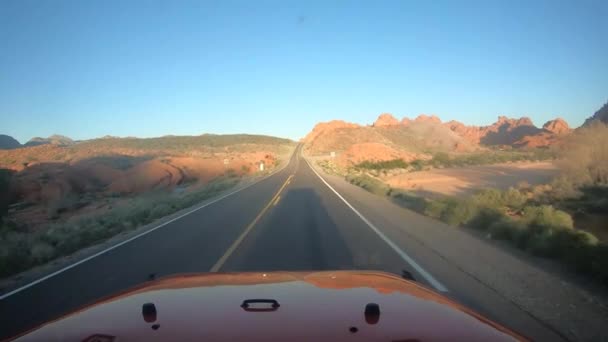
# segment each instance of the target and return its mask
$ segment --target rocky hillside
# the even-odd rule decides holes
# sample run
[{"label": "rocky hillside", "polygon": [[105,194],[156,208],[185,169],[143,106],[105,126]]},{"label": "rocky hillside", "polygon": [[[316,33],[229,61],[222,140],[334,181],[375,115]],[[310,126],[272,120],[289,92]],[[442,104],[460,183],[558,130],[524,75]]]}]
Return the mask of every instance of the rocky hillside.
[{"label": "rocky hillside", "polygon": [[608,124],[608,102],[602,106],[598,111],[594,113],[594,115],[589,118],[584,122],[583,126],[587,126],[591,124],[593,122],[599,121]]},{"label": "rocky hillside", "polygon": [[473,151],[476,147],[442,124],[437,117],[422,115],[413,120],[407,119],[399,120],[390,114],[384,112],[372,125],[364,126],[342,121],[333,121],[317,124],[313,129],[303,140],[307,152],[313,155],[329,154],[331,152],[339,152],[338,162],[345,165],[366,160],[388,160],[397,158],[408,160],[423,158],[430,151]]},{"label": "rocky hillside", "polygon": [[6,135],[0,134],[0,150],[8,149],[12,149],[21,147],[21,145],[17,140],[12,137],[8,135]]},{"label": "rocky hillside", "polygon": [[557,142],[562,134],[570,133],[571,129],[565,120],[559,118],[551,120],[544,124],[542,128],[536,127],[530,119],[526,117],[515,119],[508,118],[504,116],[499,116],[497,121],[491,125],[487,126],[467,126],[457,121],[451,121],[445,124],[453,131],[473,143],[489,146],[498,146],[502,145],[516,147],[539,147],[548,146]]},{"label": "rocky hillside", "polygon": [[171,190],[204,183],[227,173],[241,175],[257,172],[260,163],[264,163],[266,169],[270,169],[296,145],[290,140],[258,135],[202,135],[198,136],[152,138],[148,139],[126,138],[108,138],[85,141],[73,144],[51,143],[9,150],[0,150],[0,169],[12,174],[10,181],[10,194],[4,192],[1,197],[9,196],[9,203],[26,203],[28,209],[19,214],[20,221],[35,220],[29,224],[43,224],[49,217],[44,213],[52,208],[71,213],[82,209],[78,203],[88,203],[93,207],[98,201],[119,196],[130,196],[158,190]]},{"label": "rocky hillside", "polygon": [[413,119],[405,117],[400,120],[388,113],[383,113],[370,125],[364,126],[342,121],[333,121],[317,124],[303,140],[306,144],[305,149],[308,153],[315,155],[325,155],[331,152],[338,152],[337,162],[344,165],[357,163],[363,160],[388,160],[397,158],[407,160],[429,158],[435,152],[469,152],[489,146],[507,146],[519,148],[545,147],[559,142],[562,137],[572,131],[566,121],[560,118],[546,122],[542,128],[536,127],[528,117],[516,119],[500,116],[496,122],[487,126],[469,126],[457,121],[442,122],[438,116],[422,114]]},{"label": "rocky hillside", "polygon": [[50,144],[61,146],[65,146],[70,145],[74,143],[74,141],[68,137],[60,135],[53,135],[47,138],[35,137],[29,140],[24,146],[28,147],[41,145]]}]

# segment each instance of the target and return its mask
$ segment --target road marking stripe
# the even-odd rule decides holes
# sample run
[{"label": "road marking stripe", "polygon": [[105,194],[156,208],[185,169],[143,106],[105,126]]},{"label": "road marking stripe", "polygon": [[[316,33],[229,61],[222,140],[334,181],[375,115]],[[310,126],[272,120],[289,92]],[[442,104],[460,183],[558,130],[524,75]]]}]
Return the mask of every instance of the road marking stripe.
[{"label": "road marking stripe", "polygon": [[434,288],[438,291],[443,292],[448,292],[448,289],[425,270],[414,260],[406,253],[402,250],[372,223],[356,209],[342,196],[312,167],[309,162],[305,159],[309,167],[330,190],[331,190],[360,218],[386,243],[405,261],[410,265]]},{"label": "road marking stripe", "polygon": [[114,245],[110,247],[58,270],[9,292],[0,295],[0,300],[2,300],[29,288],[55,276],[86,262],[94,258],[102,255],[112,250],[148,234],[156,230],[180,219],[199,210],[216,203],[234,194],[244,190],[270,177],[283,170],[291,163],[291,159],[296,153],[298,147],[297,146],[287,164],[267,175],[239,189],[237,189],[211,201],[168,221]]},{"label": "road marking stripe", "polygon": [[[281,196],[278,196],[275,201],[274,200],[273,206],[276,206],[280,200]],[[286,183],[289,184],[289,183],[290,182]]]},{"label": "road marking stripe", "polygon": [[282,190],[287,186],[293,175],[290,175],[270,201],[267,204],[254,219],[245,229],[241,234],[226,251],[218,261],[214,264],[210,270],[210,272],[218,272],[220,268],[224,265],[227,260],[238,247],[244,239],[262,217],[269,208],[275,201],[278,202],[279,196]]}]

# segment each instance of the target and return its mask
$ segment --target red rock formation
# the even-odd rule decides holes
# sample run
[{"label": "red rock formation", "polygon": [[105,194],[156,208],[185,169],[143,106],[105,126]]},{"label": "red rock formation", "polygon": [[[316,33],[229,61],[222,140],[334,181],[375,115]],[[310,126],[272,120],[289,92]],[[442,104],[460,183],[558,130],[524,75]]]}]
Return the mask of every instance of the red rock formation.
[{"label": "red rock formation", "polygon": [[373,126],[376,127],[390,126],[399,125],[399,122],[392,114],[388,113],[384,113],[380,115],[374,123]]},{"label": "red rock formation", "polygon": [[512,119],[505,116],[499,116],[497,122],[491,125],[482,127],[474,126],[467,126],[457,121],[451,121],[444,124],[453,131],[469,141],[476,144],[493,145],[510,145],[516,147],[536,147],[547,146],[553,144],[557,141],[556,136],[569,133],[570,129],[567,123],[562,119],[551,120],[544,125],[542,129],[536,128],[530,118],[524,117],[517,119]]},{"label": "red rock formation", "polygon": [[547,122],[543,125],[543,129],[550,132],[554,134],[562,134],[569,133],[571,130],[567,122],[560,118],[556,118],[558,119],[551,120]]},{"label": "red rock formation", "polygon": [[308,143],[313,141],[320,135],[334,130],[340,128],[355,128],[360,126],[356,124],[347,122],[340,120],[333,120],[331,121],[318,123],[309,134],[307,134],[303,141]]},{"label": "red rock formation", "polygon": [[435,115],[431,115],[429,116],[424,114],[420,114],[415,120],[417,122],[428,122],[441,123],[441,120]]},{"label": "red rock formation", "polygon": [[405,126],[409,125],[412,121],[412,120],[406,117],[403,117],[401,121],[401,125],[405,125]]},{"label": "red rock formation", "polygon": [[482,134],[483,132],[481,127],[475,126],[467,126],[460,122],[454,120],[444,123],[448,128],[464,138],[474,144],[479,144],[480,140],[483,136]]}]

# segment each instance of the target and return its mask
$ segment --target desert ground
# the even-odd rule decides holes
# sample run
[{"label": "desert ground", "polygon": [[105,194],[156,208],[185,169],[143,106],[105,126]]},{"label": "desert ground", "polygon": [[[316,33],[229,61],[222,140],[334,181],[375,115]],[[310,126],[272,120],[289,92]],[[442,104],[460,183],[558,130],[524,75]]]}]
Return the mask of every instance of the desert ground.
[{"label": "desert ground", "polygon": [[514,187],[524,182],[531,185],[547,183],[558,174],[558,169],[554,163],[550,161],[545,162],[523,162],[441,169],[436,169],[425,171],[395,174],[388,173],[388,175],[379,177],[392,187],[406,189],[429,196],[438,195],[460,196],[470,194],[479,189],[489,187],[503,189]]}]

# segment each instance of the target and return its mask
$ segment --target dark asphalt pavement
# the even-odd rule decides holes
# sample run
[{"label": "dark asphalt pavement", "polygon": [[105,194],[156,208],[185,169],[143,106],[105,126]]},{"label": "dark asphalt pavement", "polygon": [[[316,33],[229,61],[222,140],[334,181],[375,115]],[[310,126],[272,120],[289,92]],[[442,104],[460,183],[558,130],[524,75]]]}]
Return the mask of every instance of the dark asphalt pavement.
[{"label": "dark asphalt pavement", "polygon": [[[150,233],[15,294],[0,300],[0,338],[5,338],[109,294],[146,281],[152,272],[158,276],[188,272],[208,272],[214,268],[220,271],[366,269],[380,270],[397,273],[407,269],[423,284],[432,288],[432,284],[410,264],[327,186],[300,156],[299,147],[286,167],[272,176]],[[385,230],[397,247],[410,255],[427,270],[449,289],[445,294],[510,327],[537,338],[555,340],[560,338],[490,291],[482,289],[466,276],[450,268],[419,246],[409,246],[408,237],[389,225],[385,218],[390,212],[375,212],[361,207],[374,195],[358,193],[354,189],[347,195],[336,187],[339,192],[381,230]]]}]

